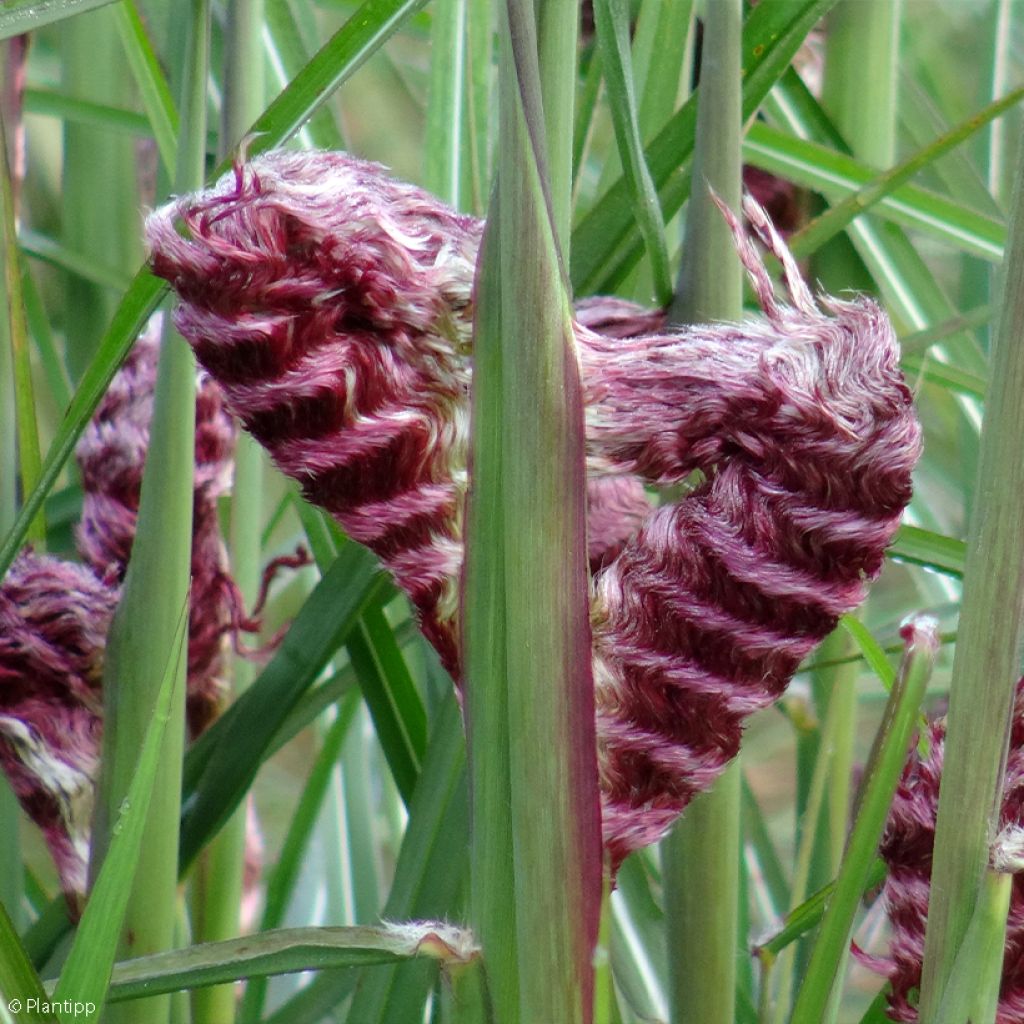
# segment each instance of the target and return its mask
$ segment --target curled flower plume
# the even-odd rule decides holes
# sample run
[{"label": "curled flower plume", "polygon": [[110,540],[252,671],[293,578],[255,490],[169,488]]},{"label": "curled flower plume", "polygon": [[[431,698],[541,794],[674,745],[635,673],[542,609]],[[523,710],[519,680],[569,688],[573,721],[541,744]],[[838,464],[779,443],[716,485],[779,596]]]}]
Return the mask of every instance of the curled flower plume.
[{"label": "curled flower plume", "polygon": [[[0,584],[0,762],[23,806],[45,835],[71,906],[76,909],[85,891],[91,813],[102,731],[101,681],[106,638],[134,539],[144,463],[148,447],[161,325],[157,316],[136,343],[76,448],[83,484],[83,512],[76,538],[83,565],[24,552]],[[238,619],[239,596],[227,571],[226,554],[218,527],[216,501],[229,484],[235,430],[214,383],[204,377],[198,389],[187,711],[192,734],[202,731],[216,713],[224,691],[221,677],[225,635]]]},{"label": "curled flower plume", "polygon": [[911,473],[920,451],[920,430],[898,364],[898,349],[890,324],[874,302],[825,299],[819,309],[787,250],[760,207],[748,199],[744,212],[763,242],[781,260],[793,305],[778,300],[759,256],[732,213],[724,211],[765,316],[741,323],[689,327],[680,332],[614,342],[580,330],[589,464],[596,471],[634,474],[650,482],[671,483],[701,469],[706,481],[681,501],[654,512],[615,560],[596,578],[592,612],[604,835],[614,861],[660,837],[694,794],[707,788],[738,751],[745,718],[779,698],[802,660],[866,594],[865,581],[876,577],[911,491]]},{"label": "curled flower plume", "polygon": [[116,606],[117,592],[96,578],[90,568],[26,552],[16,559],[0,587],[0,762],[22,806],[41,830],[57,866],[66,893],[73,902],[84,893],[94,784],[99,762],[102,702],[100,687],[106,634]]},{"label": "curled flower plume", "polygon": [[[858,959],[890,979],[889,1015],[894,1021],[916,1024],[919,1016],[911,998],[921,982],[940,782],[942,774],[946,723],[943,718],[930,725],[926,755],[915,749],[908,760],[889,813],[880,851],[888,870],[882,894],[893,933],[887,956],[870,956],[855,948]],[[992,867],[1014,874],[1008,918],[1002,977],[995,1024],[1019,1024],[1024,1018],[1024,864],[1020,844],[1024,831],[1024,678],[1017,683],[1000,816],[1000,830],[992,849]]]},{"label": "curled flower plume", "polygon": [[[451,674],[458,675],[455,619],[462,552],[460,515],[466,488],[469,371],[465,356],[470,345],[473,269],[483,225],[458,215],[418,189],[388,179],[374,166],[337,153],[281,153],[260,159],[224,178],[213,190],[181,200],[153,214],[147,225],[155,272],[172,282],[182,301],[174,319],[202,363],[222,387],[231,408],[284,472],[299,482],[306,498],[330,512],[351,537],[375,551],[411,598],[425,632]],[[181,237],[174,224],[181,217],[191,237]]]},{"label": "curled flower plume", "polygon": [[[897,363],[897,346],[886,316],[872,302],[823,299],[820,309],[760,207],[750,201],[744,210],[763,242],[783,261],[791,305],[778,300],[757,252],[732,215],[727,214],[764,313],[758,320],[664,332],[664,316],[614,299],[585,300],[578,308],[575,331],[584,388],[591,537],[598,572],[591,597],[605,840],[613,862],[660,836],[698,790],[705,789],[737,752],[745,716],[777,699],[805,655],[863,598],[910,495],[910,474],[919,453],[919,429]],[[305,493],[379,555],[411,597],[429,639],[458,679],[457,601],[466,464],[473,270],[482,227],[420,190],[389,179],[380,168],[339,153],[265,153],[203,193],[182,198],[152,215],[147,226],[154,271],[172,283],[182,300],[175,322],[227,395],[228,404]],[[650,509],[642,485],[678,482],[698,468],[706,482],[676,505]]]}]

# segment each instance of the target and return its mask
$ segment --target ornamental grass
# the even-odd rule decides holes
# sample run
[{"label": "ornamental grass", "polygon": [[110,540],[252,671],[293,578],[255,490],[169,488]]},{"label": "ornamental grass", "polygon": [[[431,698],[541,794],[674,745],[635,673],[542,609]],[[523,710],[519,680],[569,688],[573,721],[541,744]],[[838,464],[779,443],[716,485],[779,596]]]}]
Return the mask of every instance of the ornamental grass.
[{"label": "ornamental grass", "polygon": [[1024,219],[1017,5],[936,0],[596,0],[589,2],[198,0],[11,0],[0,9],[0,204],[5,301],[0,336],[0,1021],[150,1024],[883,1024],[1024,1024],[1024,719],[1022,689],[1024,437]]}]

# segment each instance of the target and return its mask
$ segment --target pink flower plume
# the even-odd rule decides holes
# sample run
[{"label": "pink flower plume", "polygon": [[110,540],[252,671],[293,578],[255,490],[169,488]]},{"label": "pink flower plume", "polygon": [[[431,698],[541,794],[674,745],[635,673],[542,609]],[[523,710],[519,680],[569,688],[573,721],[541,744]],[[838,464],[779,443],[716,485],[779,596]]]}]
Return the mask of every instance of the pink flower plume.
[{"label": "pink flower plume", "polygon": [[[733,214],[725,211],[764,314],[755,320],[665,331],[663,314],[614,299],[584,300],[578,308],[576,338],[584,386],[592,559],[600,569],[591,595],[605,841],[615,865],[630,851],[659,838],[696,792],[708,787],[738,749],[745,717],[779,697],[802,659],[866,593],[909,497],[921,437],[888,319],[870,300],[815,299],[761,208],[748,200],[744,212],[764,245],[782,261],[790,303],[777,298],[759,254]],[[482,224],[454,213],[433,197],[345,154],[274,152],[226,176],[211,190],[182,198],[153,214],[146,226],[154,271],[170,281],[182,299],[175,322],[224,391],[229,406],[307,495],[380,556],[412,599],[426,635],[458,679],[457,610],[468,436],[473,273]],[[650,509],[642,485],[675,483],[699,468],[706,482],[675,505]]]}]

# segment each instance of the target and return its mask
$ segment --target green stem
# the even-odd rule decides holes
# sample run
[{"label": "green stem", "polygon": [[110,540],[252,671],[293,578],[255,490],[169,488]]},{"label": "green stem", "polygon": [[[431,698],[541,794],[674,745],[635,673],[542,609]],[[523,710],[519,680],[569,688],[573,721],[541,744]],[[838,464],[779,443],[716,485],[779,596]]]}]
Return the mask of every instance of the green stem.
[{"label": "green stem", "polygon": [[[662,846],[673,1024],[734,1024],[737,971],[741,779],[739,764],[733,763],[710,791],[695,801]],[[716,0],[706,11],[702,75],[699,92],[691,200],[688,209],[683,263],[670,317],[675,323],[739,319],[742,311],[741,271],[730,233],[711,199],[710,188],[733,210],[739,209],[741,183],[741,60],[742,4],[737,0]]]},{"label": "green stem", "polygon": [[918,712],[939,648],[936,624],[933,620],[919,620],[913,631],[901,672],[893,688],[870,760],[856,820],[793,1012],[790,1024],[822,1024],[833,990],[840,987],[841,976],[840,965],[846,954],[855,913],[867,885],[888,812],[918,721]]},{"label": "green stem", "polygon": [[[69,248],[101,259],[102,263],[130,274],[142,262],[141,221],[138,205],[131,197],[137,196],[134,141],[122,134],[68,123],[64,131],[64,163],[61,192],[63,201],[63,240]],[[115,10],[100,10],[67,20],[61,25],[63,90],[74,97],[124,108],[132,105],[130,75],[116,29]],[[77,381],[89,364],[115,308],[116,296],[74,274],[67,274],[64,287],[67,360],[72,379]]]},{"label": "green stem", "polygon": [[1024,432],[1024,408],[1019,399],[1024,383],[1024,349],[1018,342],[1024,327],[1024,165],[1020,165],[1015,188],[1003,284],[1003,303],[992,356],[991,379],[981,437],[978,496],[972,516],[949,709],[942,788],[939,801],[931,893],[920,999],[921,1024],[936,1024],[944,992],[975,907],[989,855],[988,844],[999,809],[1014,682],[1019,674],[1019,653],[1024,635],[1024,582],[1018,569],[1024,562],[1024,536],[1019,528],[1019,510],[1024,499],[1024,464],[1018,448]]},{"label": "green stem", "polygon": [[[232,939],[240,933],[239,911],[242,899],[247,825],[247,802],[243,802],[197,863],[191,899],[193,935],[196,943]],[[226,156],[237,144],[263,108],[264,87],[262,38],[263,0],[232,0],[228,8],[228,21],[224,37],[224,88],[220,133],[220,156]],[[230,517],[229,550],[231,570],[246,607],[252,607],[257,599],[261,577],[261,536],[263,480],[263,456],[258,445],[249,434],[240,432],[236,443]],[[192,996],[194,1019],[212,1024],[230,1024],[235,1020],[236,994],[233,984],[196,989]],[[255,677],[255,666],[244,657],[234,656],[231,668],[232,691],[236,695],[244,691]]]},{"label": "green stem", "polygon": [[[110,841],[110,833],[135,772],[136,756],[151,720],[160,682],[183,609],[187,607],[191,558],[195,414],[195,366],[187,345],[167,324],[162,342],[148,452],[142,487],[137,532],[118,609],[110,631],[104,674],[104,718],[103,754],[90,868],[95,879]],[[163,745],[135,879],[122,930],[122,953],[136,956],[171,948],[176,920],[181,771],[184,741],[185,659],[181,659],[168,730]],[[209,0],[192,0],[189,10],[190,40],[182,121],[188,132],[179,145],[176,191],[186,192],[202,183],[205,151],[206,70],[208,62]],[[109,1010],[108,1020],[128,1024],[166,1024],[171,1001],[165,996]]]}]

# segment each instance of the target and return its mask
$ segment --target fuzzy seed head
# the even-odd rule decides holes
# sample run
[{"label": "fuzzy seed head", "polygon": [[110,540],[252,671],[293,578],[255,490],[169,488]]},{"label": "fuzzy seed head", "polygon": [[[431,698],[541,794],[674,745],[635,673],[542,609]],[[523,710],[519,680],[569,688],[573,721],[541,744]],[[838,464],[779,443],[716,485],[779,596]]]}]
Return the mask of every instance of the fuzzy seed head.
[{"label": "fuzzy seed head", "polygon": [[[665,332],[663,314],[614,299],[583,300],[574,329],[584,389],[592,558],[600,566],[591,597],[604,836],[614,866],[631,850],[659,838],[696,792],[708,787],[738,750],[744,718],[781,695],[803,657],[865,596],[909,497],[921,437],[888,319],[871,301],[815,300],[763,210],[750,200],[743,211],[763,244],[781,260],[790,302],[777,298],[758,251],[733,214],[723,209],[763,311],[758,319]],[[466,477],[473,271],[483,224],[452,212],[433,197],[345,154],[268,153],[201,194],[181,198],[150,217],[147,227],[154,271],[170,281],[183,301],[175,320],[242,420],[310,499],[332,513],[351,536],[377,553],[412,599],[426,634],[458,680],[457,603]],[[642,485],[678,482],[699,468],[706,482],[675,505],[650,509]]]}]

